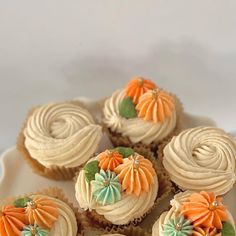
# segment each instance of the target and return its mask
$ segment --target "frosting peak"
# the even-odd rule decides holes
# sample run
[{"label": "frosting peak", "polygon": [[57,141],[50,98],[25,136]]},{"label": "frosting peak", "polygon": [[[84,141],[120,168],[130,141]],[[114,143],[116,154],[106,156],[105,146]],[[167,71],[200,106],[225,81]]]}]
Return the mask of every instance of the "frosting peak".
[{"label": "frosting peak", "polygon": [[140,195],[142,191],[147,192],[149,191],[150,186],[153,182],[153,179],[156,174],[151,162],[147,159],[146,159],[142,156],[136,153],[135,154],[130,156],[130,157],[124,159],[123,164],[122,164],[115,168],[115,172],[118,173],[119,178],[122,183],[122,187],[128,194],[132,194],[133,193],[138,196]]},{"label": "frosting peak", "polygon": [[45,197],[41,197],[37,198],[33,199],[35,200],[31,200],[27,203],[26,212],[26,213],[29,219],[29,223],[32,225],[36,224],[43,228],[50,229],[57,220],[59,216],[59,212],[58,207],[54,202],[49,199]]},{"label": "frosting peak", "polygon": [[141,96],[149,90],[152,89],[156,88],[157,86],[150,80],[142,78],[143,77],[135,76],[137,77],[133,77],[129,83],[128,83],[126,88],[125,91],[126,96],[127,96],[131,97],[134,103],[137,104],[140,97]]},{"label": "frosting peak", "polygon": [[102,204],[103,206],[108,204],[112,204],[121,199],[121,185],[119,182],[118,178],[115,173],[109,170],[106,172],[102,169],[101,168],[100,173],[95,173],[95,180],[91,181],[93,195],[95,196],[96,201]]},{"label": "frosting peak", "polygon": [[10,236],[15,235],[13,236],[19,235],[23,227],[27,224],[27,220],[24,213],[24,208],[17,208],[13,206],[5,206],[0,209],[0,235],[6,236]]},{"label": "frosting peak", "polygon": [[99,167],[104,170],[111,170],[113,171],[117,166],[123,162],[123,157],[118,151],[110,150],[106,150],[106,151],[101,153],[98,155]]},{"label": "frosting peak", "polygon": [[222,203],[222,198],[220,197],[216,197],[214,193],[213,192],[209,193],[202,191],[203,192],[193,194],[189,197],[189,201],[188,202],[184,202],[182,206],[181,213],[193,222],[194,226],[202,226],[206,228],[210,228],[214,227],[218,229],[222,229],[222,221],[227,221],[228,217],[226,213],[226,208]]},{"label": "frosting peak", "polygon": [[138,114],[139,117],[142,118],[147,121],[161,122],[162,122],[167,118],[171,117],[173,111],[175,107],[174,99],[168,93],[163,91],[163,90],[158,89],[154,89],[147,92],[141,96],[138,103],[136,107],[139,113]]}]

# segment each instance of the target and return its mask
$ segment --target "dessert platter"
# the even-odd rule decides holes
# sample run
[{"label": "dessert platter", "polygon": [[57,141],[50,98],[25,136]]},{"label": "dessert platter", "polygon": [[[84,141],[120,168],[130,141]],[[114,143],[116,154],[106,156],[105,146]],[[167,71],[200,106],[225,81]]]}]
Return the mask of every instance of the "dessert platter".
[{"label": "dessert platter", "polygon": [[232,136],[217,128],[215,122],[211,118],[192,115],[185,112],[178,97],[159,88],[152,81],[135,76],[124,89],[115,91],[111,97],[95,101],[81,97],[62,103],[52,103],[31,108],[17,139],[17,144],[2,153],[0,159],[0,236],[31,235],[45,236],[50,235],[65,236],[88,235],[151,235],[155,236],[178,235],[213,235],[235,235],[236,199],[235,173],[236,165],[236,143]]}]

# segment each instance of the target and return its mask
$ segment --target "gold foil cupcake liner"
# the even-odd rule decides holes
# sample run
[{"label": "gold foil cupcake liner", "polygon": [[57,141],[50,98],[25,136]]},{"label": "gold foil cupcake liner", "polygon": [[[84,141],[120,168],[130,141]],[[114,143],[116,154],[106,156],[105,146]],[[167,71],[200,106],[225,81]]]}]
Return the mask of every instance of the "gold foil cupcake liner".
[{"label": "gold foil cupcake liner", "polygon": [[[79,167],[70,168],[55,166],[51,166],[50,168],[46,167],[37,161],[36,159],[32,158],[30,154],[25,146],[25,141],[24,130],[26,127],[28,119],[39,106],[36,106],[29,111],[26,119],[18,136],[17,141],[17,148],[20,152],[26,161],[30,166],[35,173],[50,179],[59,180],[70,180],[74,177],[76,172],[78,172],[79,168]],[[85,104],[79,101],[70,101],[67,103],[71,103],[77,105],[86,109]]]},{"label": "gold foil cupcake liner", "polygon": [[179,133],[182,129],[183,126],[182,123],[184,113],[184,109],[182,104],[178,97],[176,95],[172,94],[171,93],[172,96],[175,100],[177,115],[176,126],[174,130],[166,137],[162,140],[157,143],[151,142],[153,143],[148,144],[144,144],[141,142],[135,143],[135,144],[131,142],[131,140],[126,136],[122,136],[122,134],[120,133],[114,132],[110,130],[112,129],[107,128],[105,124],[102,125],[106,127],[105,129],[113,145],[117,147],[118,146],[122,146],[134,148],[135,147],[140,147],[151,150],[152,151],[156,153],[157,153],[158,147],[161,144],[167,140],[168,140]]},{"label": "gold foil cupcake liner", "polygon": [[157,196],[153,205],[148,211],[138,218],[132,220],[132,221],[125,225],[115,225],[106,219],[103,215],[99,215],[95,210],[90,211],[86,211],[86,215],[90,220],[90,224],[99,227],[105,228],[108,232],[115,230],[123,229],[132,225],[135,226],[139,225],[143,220],[146,217],[151,213],[153,209],[157,207],[162,200],[164,199],[171,193],[172,189],[172,185],[170,179],[168,175],[160,163],[155,157],[153,153],[149,150],[145,148],[139,147],[134,147],[134,151],[142,155],[153,163],[153,166],[157,174],[159,187]]},{"label": "gold foil cupcake liner", "polygon": [[3,205],[11,204],[17,199],[32,195],[43,195],[58,199],[68,205],[73,211],[75,215],[77,222],[78,230],[77,235],[80,236],[84,229],[85,229],[90,227],[89,222],[85,214],[78,211],[78,208],[74,207],[74,206],[68,199],[65,195],[62,190],[56,187],[49,187],[49,188],[38,191],[20,195],[20,196],[9,197],[4,200],[0,203],[0,206]]}]

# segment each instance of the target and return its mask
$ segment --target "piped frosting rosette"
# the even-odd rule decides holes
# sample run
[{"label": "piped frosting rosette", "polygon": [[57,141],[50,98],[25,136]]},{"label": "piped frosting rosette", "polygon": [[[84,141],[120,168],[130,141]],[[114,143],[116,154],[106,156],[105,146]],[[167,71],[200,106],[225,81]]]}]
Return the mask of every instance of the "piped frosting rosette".
[{"label": "piped frosting rosette", "polygon": [[235,228],[234,221],[231,214],[223,203],[223,197],[218,197],[212,192],[204,192],[206,191],[197,192],[185,191],[187,192],[182,192],[174,196],[174,198],[171,202],[171,207],[169,211],[165,211],[154,224],[152,230],[152,236],[235,236]]},{"label": "piped frosting rosette", "polygon": [[211,127],[198,127],[183,131],[177,136],[172,138],[172,139],[165,147],[163,153],[163,165],[169,174],[172,181],[182,190],[186,190],[201,191],[199,190],[213,191],[218,195],[224,194],[232,188],[236,179],[236,142],[232,137],[219,128]]},{"label": "piped frosting rosette", "polygon": [[[33,109],[29,116],[21,134],[20,135],[18,141],[18,148],[27,159],[37,172],[48,177],[59,179],[67,178],[68,179],[73,177],[73,171],[87,161],[96,151],[102,136],[102,127],[96,123],[90,113],[76,102],[69,103],[53,103],[41,106]],[[60,177],[64,170],[64,176]],[[68,170],[71,170],[71,174]],[[56,174],[56,169],[58,170]]]},{"label": "piped frosting rosette", "polygon": [[[121,145],[133,146],[131,145],[140,143],[144,145],[149,145],[158,143],[173,133],[177,126],[178,114],[176,113],[181,113],[180,110],[181,105],[177,98],[165,91],[159,88],[150,80],[139,77],[134,77],[128,84],[125,89],[118,90],[113,93],[111,97],[106,100],[103,108],[104,117],[103,121],[115,137],[111,136],[111,140],[117,145]],[[123,139],[118,140],[118,134],[120,134]]]},{"label": "piped frosting rosette", "polygon": [[[89,161],[79,173],[75,185],[76,197],[79,204],[82,209],[87,210],[88,216],[92,218],[97,222],[105,226],[113,224],[116,225],[125,225],[142,219],[152,208],[157,200],[159,189],[160,183],[167,193],[170,188],[159,182],[155,167],[150,160],[141,155],[130,148],[119,147],[114,149],[104,151]],[[166,195],[163,191],[161,195]]]},{"label": "piped frosting rosette", "polygon": [[61,200],[59,196],[57,198],[42,194],[31,194],[26,196],[18,198],[13,201],[6,204],[0,206],[0,236],[66,236],[76,236],[78,229],[76,217],[73,209],[65,202]]}]

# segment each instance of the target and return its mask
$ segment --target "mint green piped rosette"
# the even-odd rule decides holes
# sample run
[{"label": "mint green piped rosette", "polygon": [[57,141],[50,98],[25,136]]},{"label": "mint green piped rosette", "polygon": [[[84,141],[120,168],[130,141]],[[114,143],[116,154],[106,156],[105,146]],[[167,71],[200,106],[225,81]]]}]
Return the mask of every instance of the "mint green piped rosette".
[{"label": "mint green piped rosette", "polygon": [[95,180],[91,181],[93,195],[96,201],[104,206],[105,205],[113,204],[121,199],[121,185],[118,178],[115,173],[109,170],[105,171],[101,168],[100,172],[95,174]]},{"label": "mint green piped rosette", "polygon": [[191,221],[186,219],[182,216],[181,217],[177,217],[173,219],[169,219],[167,223],[166,223],[164,227],[163,234],[165,236],[188,236],[192,235],[193,230],[193,226],[191,225]]},{"label": "mint green piped rosette", "polygon": [[27,225],[29,226],[25,226],[22,231],[21,234],[21,236],[49,236],[49,232],[47,230],[43,229],[36,225],[32,226],[34,225]]}]

